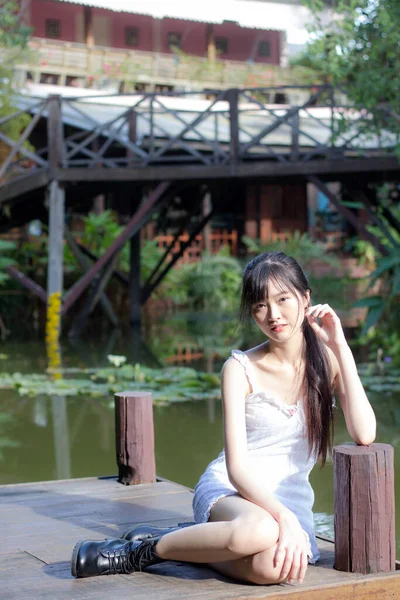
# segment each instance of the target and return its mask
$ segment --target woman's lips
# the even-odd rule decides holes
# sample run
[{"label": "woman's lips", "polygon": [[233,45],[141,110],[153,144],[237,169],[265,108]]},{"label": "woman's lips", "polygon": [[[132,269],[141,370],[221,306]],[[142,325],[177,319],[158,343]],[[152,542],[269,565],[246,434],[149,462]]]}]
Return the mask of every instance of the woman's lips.
[{"label": "woman's lips", "polygon": [[284,331],[283,330],[286,325],[287,324],[282,324],[284,325],[279,325],[272,327],[271,326],[271,330],[277,333],[282,332],[280,331]]}]

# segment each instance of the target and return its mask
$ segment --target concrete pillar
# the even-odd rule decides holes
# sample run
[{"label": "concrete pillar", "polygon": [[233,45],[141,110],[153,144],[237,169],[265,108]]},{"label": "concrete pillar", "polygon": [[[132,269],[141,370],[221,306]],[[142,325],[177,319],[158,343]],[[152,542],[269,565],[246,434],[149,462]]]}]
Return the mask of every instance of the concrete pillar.
[{"label": "concrete pillar", "polygon": [[50,361],[51,351],[57,353],[57,347],[59,338],[61,331],[61,312],[63,285],[63,246],[65,211],[65,191],[60,186],[58,181],[52,181],[49,186],[49,232],[48,255],[47,290],[47,309],[46,340],[49,351],[50,349],[49,360],[52,364],[48,364],[53,368],[57,368],[57,358],[55,354]]}]

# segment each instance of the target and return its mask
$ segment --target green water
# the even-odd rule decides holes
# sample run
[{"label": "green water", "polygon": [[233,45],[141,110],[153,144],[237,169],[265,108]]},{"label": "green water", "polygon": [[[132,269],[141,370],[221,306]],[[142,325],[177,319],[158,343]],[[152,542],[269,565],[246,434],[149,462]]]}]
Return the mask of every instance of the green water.
[{"label": "green water", "polygon": [[[20,397],[16,391],[2,390],[0,396],[0,484],[108,475],[116,474],[114,439],[114,418],[112,398],[52,398],[45,396],[32,398]],[[154,408],[155,437],[157,473],[171,480],[193,487],[208,463],[217,456],[223,446],[221,405],[219,401],[178,403]],[[400,516],[400,394],[369,394],[378,418],[378,441],[392,444],[395,449],[397,512]],[[13,372],[43,372],[46,366],[45,348],[41,341],[9,342],[1,344],[0,353],[8,356],[0,360],[0,371]],[[314,507],[318,532],[333,535],[333,480],[332,463],[321,469],[317,466],[310,475],[316,498]],[[152,367],[166,359],[162,333],[166,328],[172,337],[171,331],[164,323],[160,330],[152,329],[152,333],[157,342],[144,345],[119,336],[112,346],[113,354],[126,354],[130,360],[138,359]],[[63,362],[65,366],[99,366],[107,362],[106,356],[110,349],[109,340],[78,341],[72,346],[66,341],[63,345]],[[335,444],[350,440],[338,410],[335,433]],[[199,369],[210,367],[210,356],[196,362]],[[398,554],[400,554],[400,519],[397,519]],[[212,367],[219,371],[223,359],[214,359]],[[156,355],[157,345],[161,355]],[[196,338],[204,345],[204,339]],[[230,347],[238,347],[234,342]]]}]

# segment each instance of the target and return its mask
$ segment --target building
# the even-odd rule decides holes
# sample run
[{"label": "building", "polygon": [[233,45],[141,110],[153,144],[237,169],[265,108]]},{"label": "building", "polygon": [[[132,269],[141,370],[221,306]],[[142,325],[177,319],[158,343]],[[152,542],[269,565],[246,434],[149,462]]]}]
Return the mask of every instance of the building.
[{"label": "building", "polygon": [[[206,0],[199,6],[193,6],[189,3],[162,3],[149,0],[145,3],[134,0],[127,2],[108,0],[30,0],[26,5],[25,22],[33,28],[31,46],[36,52],[36,60],[19,66],[20,80],[27,78],[39,83],[49,83],[121,91],[200,90],[206,88],[265,86],[288,83],[283,67],[287,64],[286,33],[280,24],[270,25],[274,5],[267,10],[259,3],[249,11],[247,2],[236,0],[221,0],[216,4]],[[210,10],[205,10],[208,2]]]}]

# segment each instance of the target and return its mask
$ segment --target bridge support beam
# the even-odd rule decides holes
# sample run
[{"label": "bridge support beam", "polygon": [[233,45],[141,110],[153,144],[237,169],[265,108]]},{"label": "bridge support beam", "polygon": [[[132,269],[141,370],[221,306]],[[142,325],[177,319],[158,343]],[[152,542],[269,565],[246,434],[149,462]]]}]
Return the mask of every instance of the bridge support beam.
[{"label": "bridge support beam", "polygon": [[140,237],[140,231],[130,239],[130,266],[129,289],[130,317],[130,325],[135,327],[140,326],[141,322],[141,280],[140,276],[141,270],[141,260]]},{"label": "bridge support beam", "polygon": [[156,187],[148,198],[139,207],[126,227],[114,241],[102,257],[99,258],[95,263],[68,292],[65,298],[63,309],[63,314],[65,314],[92,282],[103,267],[108,264],[115,254],[120,252],[125,243],[141,230],[140,229],[150,218],[157,204],[162,200],[166,199],[165,195],[170,186],[170,182],[163,182]]},{"label": "bridge support beam", "polygon": [[321,179],[313,175],[308,175],[307,180],[311,183],[327,197],[346,220],[350,222],[357,231],[361,238],[371,243],[375,249],[376,249],[385,257],[388,253],[387,248],[381,244],[380,240],[375,235],[368,231],[355,215],[347,207],[342,204],[340,200],[324,183]]},{"label": "bridge support beam", "polygon": [[[152,274],[149,279],[144,285],[142,290],[141,299],[142,305],[146,302],[152,293],[158,286],[178,260],[183,256],[184,252],[191,244],[196,237],[204,228],[213,215],[213,209],[211,209],[209,213],[204,216],[199,223],[193,230],[186,242],[181,243],[179,251],[173,254],[169,262],[158,276],[154,279]],[[164,255],[165,260],[168,255]]]},{"label": "bridge support beam", "polygon": [[[83,252],[67,227],[65,227],[65,239],[69,246],[71,251],[77,260],[82,270],[85,272],[89,270],[91,266],[91,261]],[[101,293],[99,301],[104,313],[108,318],[111,324],[115,327],[119,327],[119,320],[113,309],[112,305],[105,293]]]}]

